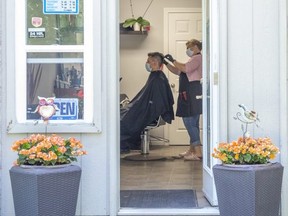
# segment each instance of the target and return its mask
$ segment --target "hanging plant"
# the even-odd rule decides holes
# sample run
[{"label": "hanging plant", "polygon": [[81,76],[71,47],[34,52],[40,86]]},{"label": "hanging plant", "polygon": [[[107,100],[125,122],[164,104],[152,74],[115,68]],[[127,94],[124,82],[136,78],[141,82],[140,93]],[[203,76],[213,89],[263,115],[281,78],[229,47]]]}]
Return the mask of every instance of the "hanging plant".
[{"label": "hanging plant", "polygon": [[130,0],[130,5],[132,17],[133,18],[129,18],[125,20],[122,26],[124,27],[122,28],[129,28],[129,27],[134,29],[134,31],[136,27],[134,26],[138,24],[139,30],[142,29],[149,29],[150,23],[148,20],[144,19],[144,17],[146,13],[150,7],[153,1],[154,0],[151,0],[151,1],[145,11],[143,15],[144,16],[140,16],[136,19],[134,16],[133,9],[132,0]]},{"label": "hanging plant", "polygon": [[137,23],[142,27],[145,27],[150,26],[150,22],[147,20],[143,19],[143,17],[138,17],[137,19],[133,18],[126,19],[123,24],[124,29],[125,28],[129,27],[133,27],[134,24]]}]

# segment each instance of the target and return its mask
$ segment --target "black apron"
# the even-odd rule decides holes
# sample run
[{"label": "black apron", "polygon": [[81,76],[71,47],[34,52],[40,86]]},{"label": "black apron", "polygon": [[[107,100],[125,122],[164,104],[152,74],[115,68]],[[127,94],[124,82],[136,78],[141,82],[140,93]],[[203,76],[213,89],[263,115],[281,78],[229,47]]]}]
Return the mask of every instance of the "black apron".
[{"label": "black apron", "polygon": [[190,117],[198,114],[202,114],[202,99],[196,99],[196,96],[202,96],[202,86],[199,81],[193,81],[189,82],[188,78],[186,74],[186,73],[181,72],[179,76],[179,94],[177,103],[177,107],[176,116],[183,117]]}]

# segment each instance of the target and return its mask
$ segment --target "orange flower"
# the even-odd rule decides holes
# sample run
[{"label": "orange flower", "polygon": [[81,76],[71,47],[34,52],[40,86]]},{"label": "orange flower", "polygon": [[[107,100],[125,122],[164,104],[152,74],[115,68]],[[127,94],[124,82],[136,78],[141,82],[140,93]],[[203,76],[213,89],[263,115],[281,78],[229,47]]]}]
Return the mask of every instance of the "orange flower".
[{"label": "orange flower", "polygon": [[58,148],[58,151],[63,154],[64,153],[68,150],[63,146],[62,146]]},{"label": "orange flower", "polygon": [[[279,148],[273,144],[270,138],[260,138],[256,139],[252,138],[246,138],[240,137],[237,141],[233,141],[230,143],[220,143],[218,148],[214,148],[214,152],[212,154],[213,157],[218,159],[225,163],[231,164],[236,163],[236,164],[243,163],[253,164],[254,163],[267,163],[270,159],[274,159],[279,152]],[[249,157],[245,156],[249,155]]]},{"label": "orange flower", "polygon": [[31,154],[29,157],[29,159],[35,159],[36,157],[36,155],[35,154]]},{"label": "orange flower", "polygon": [[[76,161],[76,156],[81,156],[87,154],[87,151],[82,150],[83,146],[81,142],[74,138],[65,139],[55,134],[48,136],[43,135],[39,134],[33,134],[27,138],[21,139],[14,142],[11,147],[11,150],[18,152],[17,164],[22,165],[20,164],[30,165],[28,164],[35,165],[51,165],[73,163],[71,162]],[[60,159],[57,155],[61,155]]]}]

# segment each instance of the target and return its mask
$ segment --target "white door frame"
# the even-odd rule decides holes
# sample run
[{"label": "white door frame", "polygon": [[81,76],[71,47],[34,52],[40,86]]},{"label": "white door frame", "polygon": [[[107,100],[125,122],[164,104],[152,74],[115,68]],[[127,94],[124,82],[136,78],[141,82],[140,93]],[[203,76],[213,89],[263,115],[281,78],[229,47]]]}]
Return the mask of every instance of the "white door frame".
[{"label": "white door frame", "polygon": [[[119,160],[116,167],[113,166],[117,163],[113,160],[114,164],[111,164],[110,173],[118,174],[118,178],[116,182],[115,180],[116,179],[111,179],[111,184],[110,182],[111,187],[110,194],[111,195],[110,200],[110,215],[168,215],[166,214],[173,215],[219,215],[219,211],[217,208],[213,208],[189,209],[134,209],[124,208],[120,209],[120,167]],[[219,2],[219,0],[214,4],[218,6],[213,9],[215,14],[219,14],[219,10],[222,10],[220,4],[223,8],[223,3],[221,5]],[[119,56],[118,54],[116,62],[110,61],[110,66],[113,68],[119,68]],[[116,44],[117,46],[119,39],[119,30],[117,35],[112,35],[112,37],[117,38],[117,43],[115,44],[115,38],[112,44],[110,40],[110,45]],[[108,14],[118,14],[118,10],[117,12],[108,7],[107,10]],[[110,157],[119,158],[119,156],[115,155],[115,151],[111,150]],[[219,63],[216,65],[218,66],[222,65],[219,60],[221,56],[216,56]],[[119,153],[119,147],[118,142],[116,142],[117,146],[114,147],[118,149]],[[222,19],[227,18],[227,14],[221,17]],[[220,59],[227,64],[227,59]],[[218,17],[217,22],[221,23],[220,17]],[[224,6],[228,5],[227,4],[226,0],[224,0],[226,4]],[[115,26],[115,23],[112,23],[112,26]],[[218,115],[216,124],[218,124]],[[223,52],[227,52],[227,48]],[[114,107],[118,109],[118,105]],[[224,127],[223,131],[227,131]],[[116,23],[118,26],[118,19]],[[113,74],[115,77],[115,70]],[[227,10],[223,10],[224,11],[227,13]],[[117,187],[115,187],[115,183],[116,183]],[[115,33],[114,31],[110,33]],[[227,98],[227,93],[225,92]],[[106,54],[109,56],[109,53]],[[227,86],[227,83],[224,84]],[[227,111],[225,114],[227,115]],[[111,16],[110,19],[111,22]],[[226,103],[227,105],[227,99]]]},{"label": "white door frame", "polygon": [[288,165],[288,157],[287,159],[288,151],[288,141],[287,137],[288,133],[288,128],[287,124],[288,120],[288,114],[287,110],[288,106],[288,65],[288,43],[287,39],[288,33],[287,34],[288,28],[288,23],[287,19],[288,15],[288,4],[286,0],[279,0],[279,41],[280,47],[279,45],[280,67],[280,115],[282,120],[283,118],[283,123],[281,124],[280,131],[280,141],[281,139],[280,147],[281,155],[280,159],[281,163],[284,167],[283,181],[282,188],[281,212],[283,216],[288,214],[288,205],[285,204],[288,203],[288,187],[287,183],[288,179],[288,171],[287,173]]}]

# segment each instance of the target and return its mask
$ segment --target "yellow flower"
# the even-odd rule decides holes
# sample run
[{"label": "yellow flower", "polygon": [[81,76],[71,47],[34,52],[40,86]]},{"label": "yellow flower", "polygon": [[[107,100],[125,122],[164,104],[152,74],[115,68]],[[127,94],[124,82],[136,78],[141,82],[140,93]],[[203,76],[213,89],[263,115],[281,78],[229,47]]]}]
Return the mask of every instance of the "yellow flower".
[{"label": "yellow flower", "polygon": [[276,155],[272,153],[272,155],[271,153],[269,158],[271,159],[275,159]]}]

